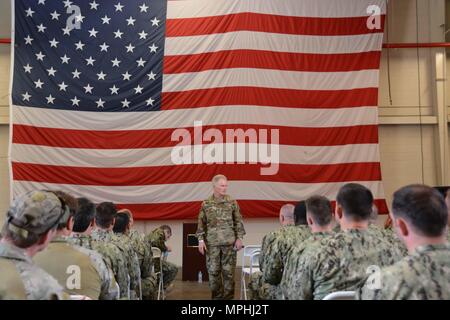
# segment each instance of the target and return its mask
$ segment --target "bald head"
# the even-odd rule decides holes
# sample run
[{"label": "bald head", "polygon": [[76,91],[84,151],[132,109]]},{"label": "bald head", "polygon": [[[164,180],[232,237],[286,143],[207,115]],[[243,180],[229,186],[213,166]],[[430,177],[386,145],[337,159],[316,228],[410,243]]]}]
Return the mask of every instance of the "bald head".
[{"label": "bald head", "polygon": [[213,188],[214,196],[217,198],[222,198],[226,195],[228,184],[227,179],[224,175],[220,174],[217,175],[212,178]]},{"label": "bald head", "polygon": [[293,224],[294,224],[294,214],[295,206],[291,204],[286,204],[282,206],[280,210],[280,222],[282,225]]}]

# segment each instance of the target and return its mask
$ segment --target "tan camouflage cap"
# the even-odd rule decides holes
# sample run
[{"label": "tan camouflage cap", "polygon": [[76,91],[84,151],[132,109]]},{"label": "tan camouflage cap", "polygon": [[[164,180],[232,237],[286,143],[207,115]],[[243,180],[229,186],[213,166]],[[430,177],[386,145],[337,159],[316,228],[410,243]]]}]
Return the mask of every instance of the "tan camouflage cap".
[{"label": "tan camouflage cap", "polygon": [[68,219],[70,213],[69,209],[54,193],[46,191],[33,191],[24,194],[16,198],[7,213],[7,227],[10,231],[27,238],[29,233],[40,235],[57,226],[58,223],[63,219]]}]

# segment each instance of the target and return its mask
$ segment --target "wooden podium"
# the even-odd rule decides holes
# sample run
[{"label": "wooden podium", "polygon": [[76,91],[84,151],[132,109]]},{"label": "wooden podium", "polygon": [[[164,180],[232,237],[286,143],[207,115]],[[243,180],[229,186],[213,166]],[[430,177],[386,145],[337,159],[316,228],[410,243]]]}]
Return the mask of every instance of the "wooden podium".
[{"label": "wooden podium", "polygon": [[198,272],[201,270],[203,282],[208,281],[208,275],[206,267],[206,257],[200,254],[198,250],[198,240],[196,236],[197,223],[183,223],[183,248],[182,255],[183,253],[182,264],[182,281],[198,281]]}]

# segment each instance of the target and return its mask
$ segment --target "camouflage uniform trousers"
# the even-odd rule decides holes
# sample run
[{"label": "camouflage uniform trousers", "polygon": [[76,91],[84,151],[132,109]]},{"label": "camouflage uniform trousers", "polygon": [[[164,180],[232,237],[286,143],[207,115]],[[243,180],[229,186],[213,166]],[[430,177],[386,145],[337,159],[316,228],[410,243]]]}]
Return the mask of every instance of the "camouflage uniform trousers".
[{"label": "camouflage uniform trousers", "polygon": [[[162,269],[164,289],[166,289],[175,279],[178,272],[178,269],[176,265],[172,263],[166,261],[162,261]],[[155,272],[159,272],[160,266],[160,262],[159,258],[154,258],[155,264]],[[159,276],[158,279],[159,281]]]},{"label": "camouflage uniform trousers", "polygon": [[248,286],[249,298],[252,300],[282,300],[282,294],[281,289],[279,285],[272,285],[264,281],[262,272],[256,272],[251,275]]},{"label": "camouflage uniform trousers", "polygon": [[223,246],[209,246],[207,249],[206,260],[209,277],[209,286],[212,293],[212,299],[217,300],[230,300],[234,298],[235,281],[236,257],[237,254],[232,245],[225,245]]},{"label": "camouflage uniform trousers", "polygon": [[158,279],[156,275],[152,274],[153,275],[141,279],[142,297],[143,300],[155,300],[157,299],[158,285]]}]

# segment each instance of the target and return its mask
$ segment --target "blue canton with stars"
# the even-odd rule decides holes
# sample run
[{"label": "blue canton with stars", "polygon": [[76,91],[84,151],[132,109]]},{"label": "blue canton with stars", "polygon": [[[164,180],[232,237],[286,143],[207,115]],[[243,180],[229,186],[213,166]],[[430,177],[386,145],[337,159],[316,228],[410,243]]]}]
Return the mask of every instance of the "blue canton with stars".
[{"label": "blue canton with stars", "polygon": [[72,0],[15,0],[14,68],[12,98],[13,105],[68,110],[117,112],[160,110],[162,85],[166,11],[167,2],[163,0]]}]

